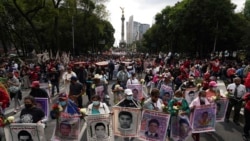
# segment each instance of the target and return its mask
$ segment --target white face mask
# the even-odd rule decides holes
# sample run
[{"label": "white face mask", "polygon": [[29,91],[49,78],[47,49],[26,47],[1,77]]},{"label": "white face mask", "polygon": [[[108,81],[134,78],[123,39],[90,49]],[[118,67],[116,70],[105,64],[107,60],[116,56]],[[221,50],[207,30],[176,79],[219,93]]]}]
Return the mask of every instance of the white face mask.
[{"label": "white face mask", "polygon": [[218,89],[215,87],[213,87],[212,90],[215,91]]},{"label": "white face mask", "polygon": [[93,101],[93,105],[97,106],[98,105],[100,104],[100,101]]},{"label": "white face mask", "polygon": [[202,101],[205,101],[206,98],[204,97],[200,97],[201,102]]},{"label": "white face mask", "polygon": [[184,99],[181,97],[174,97],[174,99],[178,101],[182,101]]}]

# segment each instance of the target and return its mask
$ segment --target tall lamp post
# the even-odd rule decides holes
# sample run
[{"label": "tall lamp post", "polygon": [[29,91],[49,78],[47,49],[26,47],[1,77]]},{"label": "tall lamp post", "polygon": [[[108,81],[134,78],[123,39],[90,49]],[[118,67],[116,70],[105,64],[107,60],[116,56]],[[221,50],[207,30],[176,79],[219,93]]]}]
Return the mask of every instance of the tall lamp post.
[{"label": "tall lamp post", "polygon": [[73,55],[73,59],[75,55],[75,43],[74,39],[75,41],[74,36],[74,16],[72,16],[72,40],[73,52],[72,51]]}]

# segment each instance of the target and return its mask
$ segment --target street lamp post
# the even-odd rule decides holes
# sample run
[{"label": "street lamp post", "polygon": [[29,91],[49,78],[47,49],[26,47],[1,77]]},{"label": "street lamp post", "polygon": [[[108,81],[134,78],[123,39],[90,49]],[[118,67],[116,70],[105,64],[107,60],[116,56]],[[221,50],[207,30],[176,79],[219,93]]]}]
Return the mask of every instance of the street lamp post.
[{"label": "street lamp post", "polygon": [[74,16],[72,16],[72,39],[73,53],[73,59],[75,55],[75,43],[74,39],[75,41],[74,36]]}]

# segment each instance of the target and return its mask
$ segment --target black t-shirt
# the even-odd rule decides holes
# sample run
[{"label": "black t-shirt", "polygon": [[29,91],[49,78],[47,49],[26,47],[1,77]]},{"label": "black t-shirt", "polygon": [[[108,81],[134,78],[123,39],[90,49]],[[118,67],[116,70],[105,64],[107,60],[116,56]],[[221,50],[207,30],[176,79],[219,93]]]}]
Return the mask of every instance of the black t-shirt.
[{"label": "black t-shirt", "polygon": [[26,108],[22,110],[20,115],[20,119],[22,123],[36,123],[44,118],[45,114],[42,110],[42,109],[35,107],[28,109]]},{"label": "black t-shirt", "polygon": [[49,73],[49,78],[52,83],[54,83],[59,82],[60,74],[57,70],[56,72],[53,72]]},{"label": "black t-shirt", "polygon": [[[137,105],[138,105],[137,101],[134,100],[132,101],[132,100],[127,100],[127,99],[124,99],[122,102],[117,105],[121,107],[134,107],[134,108],[137,108]],[[134,102],[133,101],[134,101]],[[136,103],[136,104],[135,103]],[[137,104],[137,105],[136,105]]]},{"label": "black t-shirt", "polygon": [[43,89],[39,88],[32,88],[30,94],[31,96],[41,98],[48,98],[49,97],[47,92]]},{"label": "black t-shirt", "polygon": [[74,84],[72,82],[70,85],[70,94],[73,95],[78,95],[82,92],[83,86],[80,82],[78,82]]}]

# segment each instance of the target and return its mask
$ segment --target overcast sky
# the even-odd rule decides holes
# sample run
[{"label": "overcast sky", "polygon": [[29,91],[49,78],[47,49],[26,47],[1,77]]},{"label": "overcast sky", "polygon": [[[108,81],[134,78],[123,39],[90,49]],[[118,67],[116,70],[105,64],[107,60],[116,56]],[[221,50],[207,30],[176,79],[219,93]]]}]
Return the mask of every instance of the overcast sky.
[{"label": "overcast sky", "polygon": [[[126,39],[126,23],[131,15],[133,15],[135,21],[142,23],[149,24],[151,26],[154,19],[154,16],[158,13],[168,5],[173,6],[178,0],[109,0],[109,2],[106,2],[107,10],[109,11],[110,15],[110,16],[109,20],[115,29],[115,36],[114,34],[116,41],[115,40],[115,45],[116,47],[119,43],[121,39],[121,11],[120,7],[123,7],[124,9],[125,23],[124,21],[125,27],[125,41]],[[237,5],[236,11],[239,11],[243,9],[243,6],[245,2],[245,0],[230,0]]]}]

